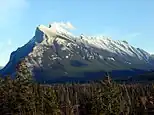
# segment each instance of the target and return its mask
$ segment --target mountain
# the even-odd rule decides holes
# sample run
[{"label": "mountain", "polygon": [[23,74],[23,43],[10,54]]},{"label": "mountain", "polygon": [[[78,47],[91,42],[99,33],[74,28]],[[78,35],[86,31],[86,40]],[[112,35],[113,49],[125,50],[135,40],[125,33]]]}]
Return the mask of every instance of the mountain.
[{"label": "mountain", "polygon": [[44,81],[47,82],[55,82],[75,80],[80,81],[91,80],[95,80],[99,79],[104,76],[105,72],[110,72],[115,79],[126,79],[127,77],[146,72],[152,70],[154,67],[154,58],[147,52],[142,49],[134,47],[130,45],[125,41],[115,41],[107,37],[101,36],[86,36],[82,34],[79,36],[75,36],[69,32],[69,25],[60,23],[54,23],[49,25],[49,27],[42,25],[40,25],[36,28],[35,35],[29,42],[15,51],[11,53],[10,59],[7,65],[1,70],[0,69],[0,74],[4,75],[9,74],[14,74],[16,66],[21,59],[25,60],[27,65],[31,72],[33,72],[35,79],[40,82]]},{"label": "mountain", "polygon": [[0,70],[4,67],[0,66]]}]

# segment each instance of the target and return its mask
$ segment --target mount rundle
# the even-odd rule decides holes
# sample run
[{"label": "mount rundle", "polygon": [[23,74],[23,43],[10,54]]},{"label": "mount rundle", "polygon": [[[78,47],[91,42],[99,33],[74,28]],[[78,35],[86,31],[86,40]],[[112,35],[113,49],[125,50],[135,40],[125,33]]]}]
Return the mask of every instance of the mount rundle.
[{"label": "mount rundle", "polygon": [[128,76],[132,76],[143,72],[152,70],[154,67],[154,58],[147,52],[139,48],[135,48],[124,41],[115,41],[109,38],[102,36],[84,36],[86,35],[75,36],[69,32],[69,24],[57,23],[53,23],[48,26],[40,25],[36,28],[35,35],[29,42],[22,47],[11,53],[10,59],[7,65],[1,70],[0,69],[0,74],[5,75],[10,74],[14,74],[16,66],[21,59],[25,60],[28,67],[33,74],[35,79],[40,82],[52,82],[78,80],[76,81],[94,80],[99,79],[104,76],[104,72],[111,72],[114,78],[127,78]]}]

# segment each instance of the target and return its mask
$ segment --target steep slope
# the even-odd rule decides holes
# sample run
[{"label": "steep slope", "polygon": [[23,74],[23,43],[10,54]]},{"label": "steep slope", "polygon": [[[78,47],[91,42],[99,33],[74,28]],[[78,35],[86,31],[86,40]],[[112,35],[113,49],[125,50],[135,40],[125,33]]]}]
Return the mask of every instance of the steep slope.
[{"label": "steep slope", "polygon": [[[17,49],[16,51],[11,54],[9,63],[0,71],[1,74],[13,74],[15,71],[15,67],[19,61],[19,60],[24,59],[26,60],[26,63],[29,68],[34,74],[35,78],[39,81],[48,81],[67,80],[74,79],[76,80],[97,79],[96,76],[100,77],[103,76],[105,71],[113,71],[114,75],[124,75],[128,73],[127,75],[135,75],[138,68],[147,71],[153,69],[154,64],[151,64],[151,55],[142,49],[136,48],[132,46],[125,42],[112,40],[112,39],[101,36],[85,36],[83,35],[79,36],[75,36],[70,33],[67,26],[60,23],[53,23],[47,27],[43,25],[39,25],[36,30],[35,35],[29,42],[22,47]],[[132,70],[134,67],[135,71]],[[123,71],[125,72],[120,72]]]},{"label": "steep slope", "polygon": [[4,67],[0,66],[0,70]]},{"label": "steep slope", "polygon": [[154,64],[154,55],[151,55],[149,61],[151,64]]}]

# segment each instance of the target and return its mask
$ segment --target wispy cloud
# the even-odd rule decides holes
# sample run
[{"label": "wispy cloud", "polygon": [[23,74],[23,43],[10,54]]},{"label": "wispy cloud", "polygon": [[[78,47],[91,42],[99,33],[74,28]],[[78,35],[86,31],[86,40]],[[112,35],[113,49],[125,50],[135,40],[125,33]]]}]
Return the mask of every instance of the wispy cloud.
[{"label": "wispy cloud", "polygon": [[74,30],[76,28],[69,22],[64,23],[66,22],[54,22],[53,25],[62,26],[60,27],[65,28],[70,30]]},{"label": "wispy cloud", "polygon": [[111,26],[104,26],[103,29],[104,30],[100,33],[96,35],[99,36],[105,36],[113,39],[118,40],[122,37],[120,36],[123,36],[124,33],[121,31],[122,30],[117,27]]},{"label": "wispy cloud", "polygon": [[142,34],[137,32],[135,33],[128,34],[128,37],[133,38],[137,37],[141,35]]},{"label": "wispy cloud", "polygon": [[138,39],[142,34],[143,33],[135,32],[131,32],[133,33],[129,33],[122,36],[121,37],[122,40],[126,40],[130,42],[132,42],[138,40]]},{"label": "wispy cloud", "polygon": [[66,23],[66,24],[69,29],[75,29],[75,27],[69,22]]}]

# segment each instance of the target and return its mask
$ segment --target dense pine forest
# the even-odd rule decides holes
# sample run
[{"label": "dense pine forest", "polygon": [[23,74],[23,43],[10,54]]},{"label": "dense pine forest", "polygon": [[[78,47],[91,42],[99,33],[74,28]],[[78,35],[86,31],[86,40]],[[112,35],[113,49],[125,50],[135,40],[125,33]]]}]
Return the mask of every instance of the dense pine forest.
[{"label": "dense pine forest", "polygon": [[32,80],[32,75],[28,70],[24,62],[21,62],[17,68],[15,79],[11,79],[11,76],[7,76],[3,77],[4,79],[1,78],[0,83],[0,115],[154,115],[153,109],[154,107],[154,103],[153,105],[154,100],[153,95],[154,97],[154,89],[153,84],[120,84],[116,83],[110,79],[110,77],[106,77],[101,81],[90,82],[85,84],[73,83],[58,84],[46,85],[42,85],[37,83]]}]

